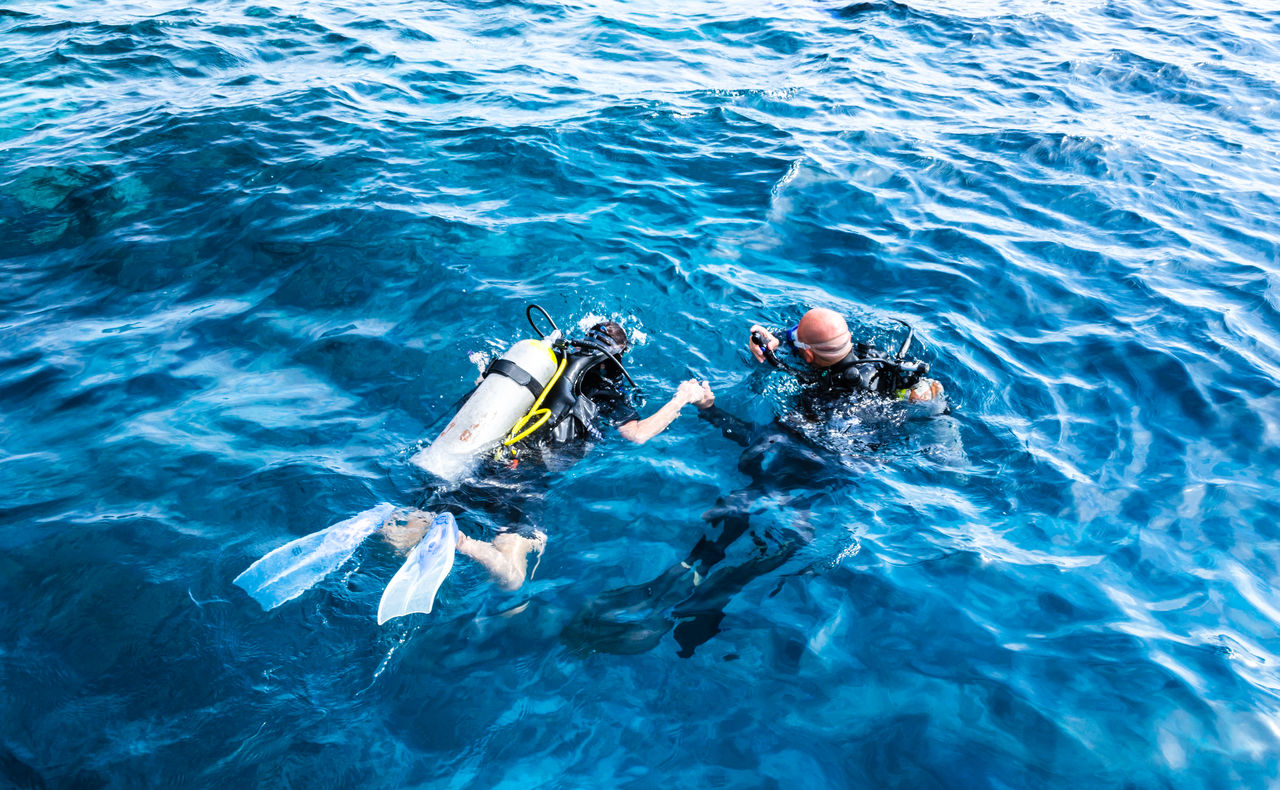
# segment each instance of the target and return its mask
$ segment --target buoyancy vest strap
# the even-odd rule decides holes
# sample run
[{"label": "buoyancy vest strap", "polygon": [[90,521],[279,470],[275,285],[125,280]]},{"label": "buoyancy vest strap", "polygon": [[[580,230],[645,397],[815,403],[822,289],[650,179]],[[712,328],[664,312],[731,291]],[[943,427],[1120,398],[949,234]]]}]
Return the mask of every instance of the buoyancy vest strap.
[{"label": "buoyancy vest strap", "polygon": [[568,364],[562,375],[555,385],[547,403],[552,413],[549,425],[553,428],[558,425],[572,413],[573,406],[582,395],[581,390],[582,381],[589,372],[609,359],[605,354],[596,351],[590,353],[570,356],[567,360]]},{"label": "buoyancy vest strap", "polygon": [[536,400],[545,389],[545,385],[528,372],[512,361],[504,359],[494,359],[485,371],[485,376],[494,373],[507,377],[530,391]]}]

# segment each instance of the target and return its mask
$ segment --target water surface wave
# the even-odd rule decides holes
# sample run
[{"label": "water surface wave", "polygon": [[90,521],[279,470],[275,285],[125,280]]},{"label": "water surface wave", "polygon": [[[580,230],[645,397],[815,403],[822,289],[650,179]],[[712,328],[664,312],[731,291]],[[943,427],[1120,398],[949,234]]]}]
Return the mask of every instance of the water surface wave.
[{"label": "water surface wave", "polygon": [[[17,786],[649,786],[655,784],[998,787],[1267,787],[1280,772],[1280,505],[1280,225],[1280,23],[1275,11],[1224,0],[981,4],[955,0],[835,3],[278,2],[68,2],[0,9],[0,278],[0,774]],[[891,343],[907,318],[956,409],[943,419],[868,418],[848,441],[828,436],[833,462],[799,507],[792,491],[758,496],[754,537],[733,545],[710,586],[626,608],[621,641],[584,618],[607,594],[660,577],[708,531],[701,514],[746,485],[736,446],[690,415],[641,449],[611,438],[575,466],[550,473],[538,506],[551,542],[532,583],[508,597],[460,562],[433,614],[377,628],[372,615],[399,558],[375,541],[311,594],[264,614],[229,581],[263,552],[382,500],[412,504],[423,492],[405,462],[475,375],[468,352],[500,350],[526,333],[522,311],[533,300],[570,323],[594,314],[618,317],[646,336],[631,363],[652,410],[688,375],[710,378],[725,408],[761,423],[786,412],[794,387],[748,365],[741,335],[750,322],[780,324],[815,304],[842,309],[864,334]],[[725,616],[690,657],[682,642],[697,606]],[[472,531],[501,526],[493,512],[463,518]]]}]

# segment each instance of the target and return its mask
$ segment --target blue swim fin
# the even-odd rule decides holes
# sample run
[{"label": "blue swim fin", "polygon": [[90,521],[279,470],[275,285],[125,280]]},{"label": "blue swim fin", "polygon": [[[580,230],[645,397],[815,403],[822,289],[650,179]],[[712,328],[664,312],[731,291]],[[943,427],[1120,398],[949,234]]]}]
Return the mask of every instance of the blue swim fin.
[{"label": "blue swim fin", "polygon": [[379,605],[377,621],[380,625],[393,618],[416,612],[431,613],[436,593],[453,566],[458,534],[456,522],[452,514],[445,512],[436,517],[428,534],[409,554],[404,564],[387,585]]},{"label": "blue swim fin", "polygon": [[353,517],[279,547],[255,562],[235,579],[234,583],[241,587],[267,611],[296,597],[314,585],[352,556],[359,544],[367,537],[381,527],[394,510],[394,505],[384,502]]}]

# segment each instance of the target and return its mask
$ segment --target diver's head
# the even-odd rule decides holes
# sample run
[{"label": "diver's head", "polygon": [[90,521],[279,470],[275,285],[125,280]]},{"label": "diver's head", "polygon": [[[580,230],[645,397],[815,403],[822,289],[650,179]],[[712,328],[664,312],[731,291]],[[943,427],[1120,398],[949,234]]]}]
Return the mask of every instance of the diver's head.
[{"label": "diver's head", "polygon": [[618,323],[611,321],[605,321],[595,324],[587,333],[587,339],[594,341],[616,356],[622,356],[629,348],[629,341],[625,331]]},{"label": "diver's head", "polygon": [[824,308],[814,308],[805,313],[796,328],[794,344],[798,353],[807,363],[820,368],[829,367],[847,356],[852,349],[851,333],[843,316],[832,310]]}]

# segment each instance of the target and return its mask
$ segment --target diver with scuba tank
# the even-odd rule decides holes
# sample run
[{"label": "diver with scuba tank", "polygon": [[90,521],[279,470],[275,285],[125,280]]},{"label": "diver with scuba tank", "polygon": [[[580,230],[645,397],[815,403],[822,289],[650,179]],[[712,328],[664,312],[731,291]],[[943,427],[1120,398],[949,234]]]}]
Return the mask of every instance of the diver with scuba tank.
[{"label": "diver with scuba tank", "polygon": [[[409,460],[437,482],[421,508],[398,508],[385,502],[335,525],[282,546],[258,560],[234,580],[267,610],[300,595],[348,559],[364,539],[378,530],[396,547],[409,552],[405,562],[388,584],[379,605],[378,623],[413,612],[430,613],[439,587],[452,568],[455,552],[479,562],[502,588],[516,589],[525,582],[529,554],[541,552],[547,538],[530,525],[518,526],[525,509],[521,493],[502,477],[527,472],[529,464],[516,473],[523,460],[546,462],[550,450],[603,438],[601,426],[608,422],[628,441],[642,444],[667,429],[687,404],[705,410],[715,403],[708,382],[682,381],[668,402],[644,419],[629,402],[623,381],[635,385],[620,359],[631,346],[624,329],[614,321],[597,322],[582,338],[566,338],[543,308],[531,304],[525,313],[539,338],[519,341],[487,366],[479,382],[437,438]],[[453,512],[465,512],[478,507],[509,513],[510,526],[489,541],[470,538],[459,530]],[[553,330],[545,334],[533,318],[537,309]]]},{"label": "diver with scuba tank", "polygon": [[[644,419],[630,403],[622,381],[635,385],[620,359],[631,347],[624,327],[613,321],[596,322],[581,339],[565,339],[545,309],[530,304],[526,315],[541,339],[522,341],[488,366],[478,386],[455,417],[432,444],[410,459],[414,465],[451,484],[486,460],[491,468],[466,491],[472,501],[488,499],[489,509],[505,511],[513,523],[521,519],[525,498],[503,482],[496,498],[473,490],[519,465],[522,460],[545,461],[566,446],[603,439],[602,424],[609,423],[629,442],[642,444],[666,430],[688,404],[705,410],[715,403],[708,381],[684,380],[666,404]],[[541,552],[547,538],[539,529],[514,524],[487,542],[457,532],[456,551],[480,563],[503,589],[515,590],[526,580],[528,555]],[[492,439],[477,444],[476,436],[484,436],[487,424],[504,425],[518,412],[523,412],[491,455],[482,448],[495,444]],[[429,513],[400,510],[393,515],[392,524],[424,522]],[[551,325],[552,331],[544,335],[532,317],[536,309]],[[443,504],[465,510],[467,497],[446,497]],[[397,534],[396,526],[390,526],[389,535]],[[407,535],[417,532],[409,525]]]},{"label": "diver with scuba tank", "polygon": [[[434,442],[411,459],[412,464],[451,484],[475,469],[480,460],[497,447],[494,459],[518,460],[522,450],[603,437],[597,424],[602,416],[609,416],[623,438],[642,444],[665,430],[688,403],[708,407],[715,401],[707,382],[682,381],[672,399],[654,414],[644,419],[627,403],[622,380],[634,387],[634,382],[619,358],[631,348],[625,330],[613,320],[596,323],[582,338],[566,339],[543,308],[530,304],[526,315],[540,338],[523,340],[488,365],[476,389]],[[544,335],[532,316],[534,309],[541,312],[553,329]]]}]

